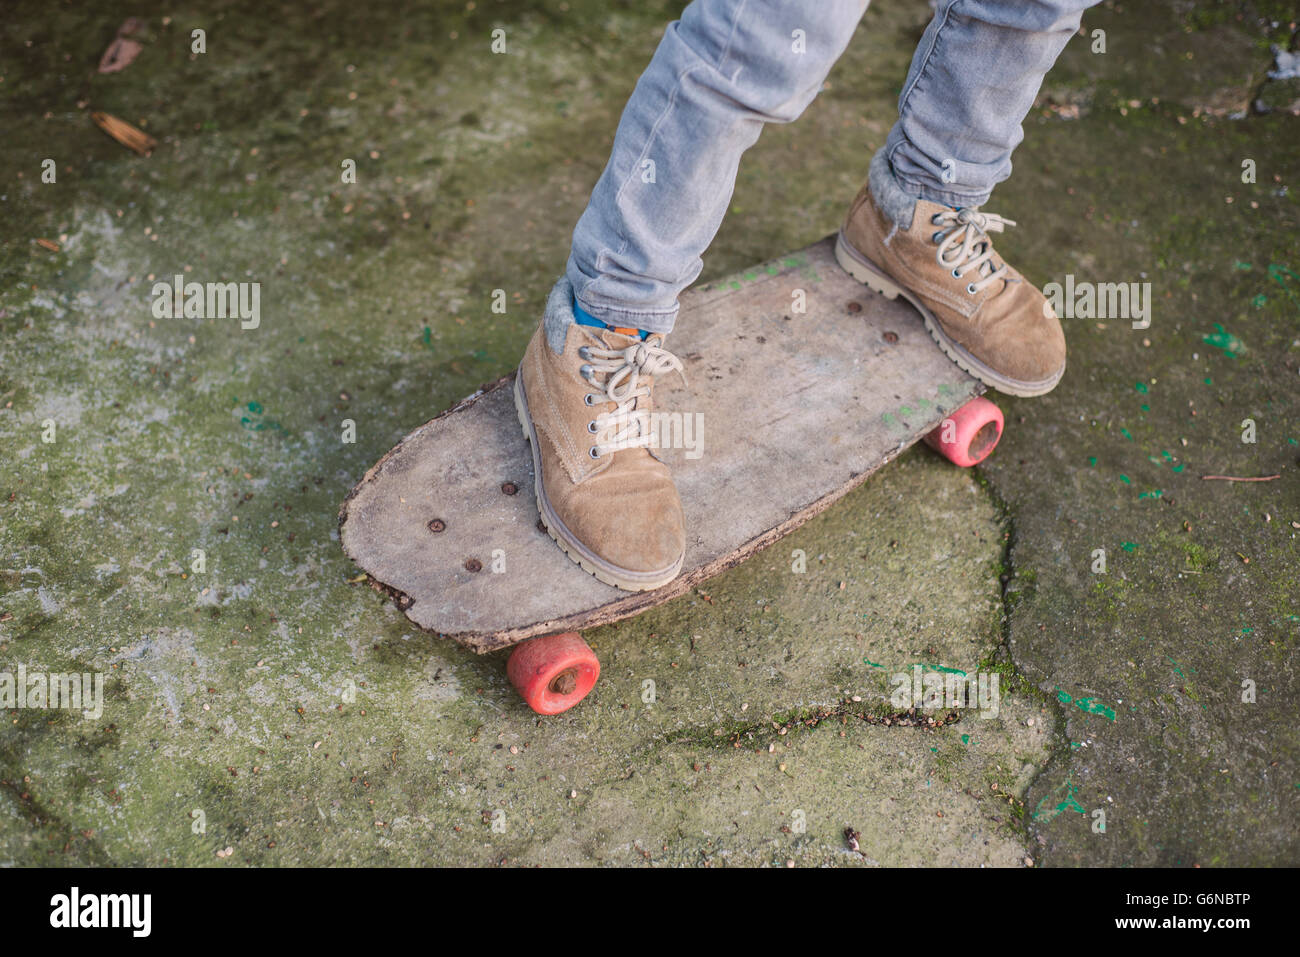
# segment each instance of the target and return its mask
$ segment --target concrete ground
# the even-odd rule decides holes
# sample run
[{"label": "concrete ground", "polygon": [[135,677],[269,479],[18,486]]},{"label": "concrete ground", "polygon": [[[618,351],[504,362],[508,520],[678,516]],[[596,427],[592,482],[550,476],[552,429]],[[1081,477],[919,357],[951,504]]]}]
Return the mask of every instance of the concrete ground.
[{"label": "concrete ground", "polygon": [[[997,245],[1032,281],[1151,282],[1150,328],[1112,317],[1065,319],[1071,366],[1060,388],[1042,400],[1001,399],[1009,431],[988,464],[964,473],[917,448],[788,539],[674,603],[588,635],[605,672],[585,705],[556,719],[532,715],[506,683],[503,663],[415,630],[392,604],[361,582],[337,544],[336,506],[367,467],[409,430],[517,362],[606,152],[621,106],[678,3],[426,3],[419,14],[324,0],[287,19],[266,20],[264,3],[100,4],[90,13],[20,0],[6,11],[0,97],[6,135],[0,143],[0,673],[105,673],[103,715],[8,706],[0,733],[0,864],[947,864],[1015,866],[1295,864],[1300,859],[1296,641],[1300,630],[1300,248],[1297,244],[1297,80],[1266,80],[1271,43],[1295,43],[1285,2],[1106,4],[1089,13],[1028,118],[1014,173],[988,207],[1019,222]],[[823,93],[796,125],[769,128],[743,164],[731,214],[706,258],[706,281],[804,245],[832,231],[890,125],[897,91],[929,10],[912,0],[872,7]],[[918,666],[998,675],[999,712],[938,711],[933,725],[890,708],[888,675]],[[152,316],[152,281],[180,273],[198,281],[260,281],[262,324]],[[122,73],[97,75],[98,57],[128,14],[146,19],[142,53]],[[97,109],[131,122],[159,140],[151,157],[134,155],[91,123]],[[492,289],[507,290],[506,314],[491,311]],[[356,184],[339,182],[343,160],[356,161]],[[206,53],[191,53],[192,30],[205,30]]]}]

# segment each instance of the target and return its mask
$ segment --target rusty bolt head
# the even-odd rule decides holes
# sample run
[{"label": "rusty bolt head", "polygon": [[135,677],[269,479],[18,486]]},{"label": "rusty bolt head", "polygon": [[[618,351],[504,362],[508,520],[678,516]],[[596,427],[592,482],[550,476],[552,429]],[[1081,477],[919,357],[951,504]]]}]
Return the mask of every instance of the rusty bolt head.
[{"label": "rusty bolt head", "polygon": [[855,314],[861,312],[862,308],[861,304],[856,301],[849,301],[846,306],[847,310],[850,314]]},{"label": "rusty bolt head", "polygon": [[549,690],[556,694],[563,695],[571,694],[575,689],[577,685],[577,673],[575,669],[570,668],[563,671],[554,677],[549,684]]},{"label": "rusty bolt head", "polygon": [[506,482],[501,485],[501,491],[505,494],[511,496],[515,495],[518,491],[518,486],[511,482]]},{"label": "rusty bolt head", "polygon": [[471,572],[479,572],[482,568],[481,562],[475,558],[469,558],[464,562],[464,567]]},{"label": "rusty bolt head", "polygon": [[427,523],[427,526],[430,531],[434,533],[440,533],[446,529],[446,523],[441,519],[436,518]]},{"label": "rusty bolt head", "polygon": [[899,340],[898,334],[892,331],[887,331],[882,334],[886,343],[893,344]]}]

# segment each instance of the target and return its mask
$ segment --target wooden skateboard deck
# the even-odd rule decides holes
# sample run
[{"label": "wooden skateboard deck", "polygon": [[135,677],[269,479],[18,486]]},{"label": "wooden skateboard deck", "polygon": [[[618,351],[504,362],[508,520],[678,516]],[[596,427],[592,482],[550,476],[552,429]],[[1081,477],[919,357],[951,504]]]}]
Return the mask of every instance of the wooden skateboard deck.
[{"label": "wooden skateboard deck", "polygon": [[662,448],[656,453],[672,468],[687,521],[686,555],[680,576],[655,592],[626,592],[601,583],[570,560],[541,528],[534,493],[533,463],[512,402],[513,374],[491,384],[412,432],[365,474],[340,507],[340,532],[344,550],[370,577],[387,588],[412,622],[483,653],[528,639],[610,623],[666,602],[777,540],[818,514],[982,392],[984,387],[942,354],[911,305],[886,300],[845,273],[835,260],[833,236],[812,246],[684,294],[678,325],[665,344],[685,363],[686,387],[676,375],[660,376],[655,383],[655,409],[691,418],[696,448]]}]

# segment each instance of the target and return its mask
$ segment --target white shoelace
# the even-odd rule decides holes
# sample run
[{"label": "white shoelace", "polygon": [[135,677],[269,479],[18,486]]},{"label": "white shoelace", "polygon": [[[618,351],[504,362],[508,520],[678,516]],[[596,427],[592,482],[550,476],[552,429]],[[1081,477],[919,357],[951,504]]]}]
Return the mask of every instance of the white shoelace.
[{"label": "white shoelace", "polygon": [[[677,357],[661,346],[662,338],[653,336],[642,342],[638,342],[621,349],[608,349],[587,345],[579,348],[579,356],[586,361],[579,371],[585,380],[598,387],[603,386],[595,377],[605,376],[603,387],[605,399],[617,404],[613,411],[599,414],[589,425],[589,430],[596,434],[597,440],[590,453],[593,458],[624,449],[650,446],[657,437],[651,427],[650,411],[637,408],[639,398],[649,398],[654,375],[675,370],[685,380],[683,365]],[[598,395],[589,393],[586,404],[591,405]],[[642,376],[650,377],[650,382],[642,382]]]},{"label": "white shoelace", "polygon": [[938,245],[936,260],[940,266],[950,270],[954,278],[960,278],[973,269],[980,279],[968,283],[966,291],[973,296],[999,279],[1005,279],[1008,271],[1005,262],[995,267],[992,261],[994,253],[988,233],[1003,231],[1006,226],[1016,226],[1015,222],[994,214],[964,208],[959,210],[946,209],[931,218],[932,224],[941,228],[931,237]]}]

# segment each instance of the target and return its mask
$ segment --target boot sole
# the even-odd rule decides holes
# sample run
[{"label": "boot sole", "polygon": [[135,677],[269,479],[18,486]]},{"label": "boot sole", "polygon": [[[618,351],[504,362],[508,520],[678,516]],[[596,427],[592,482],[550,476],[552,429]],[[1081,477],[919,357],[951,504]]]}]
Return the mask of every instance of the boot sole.
[{"label": "boot sole", "polygon": [[626,591],[649,591],[661,587],[677,577],[683,564],[684,552],[671,567],[658,571],[642,572],[619,567],[595,554],[575,537],[551,507],[543,486],[538,438],[532,423],[522,380],[522,368],[516,374],[513,390],[515,408],[525,438],[529,443],[534,469],[535,494],[542,523],[549,535],[570,559],[601,582]]},{"label": "boot sole", "polygon": [[1037,381],[1018,380],[1007,377],[980,360],[946,334],[931,312],[919,298],[887,276],[882,270],[849,244],[841,231],[836,238],[835,255],[842,268],[856,279],[892,301],[901,295],[921,314],[929,334],[949,358],[961,368],[988,386],[1003,393],[1019,397],[1036,397],[1051,391],[1059,382],[1065,371],[1064,365],[1052,377]]}]

